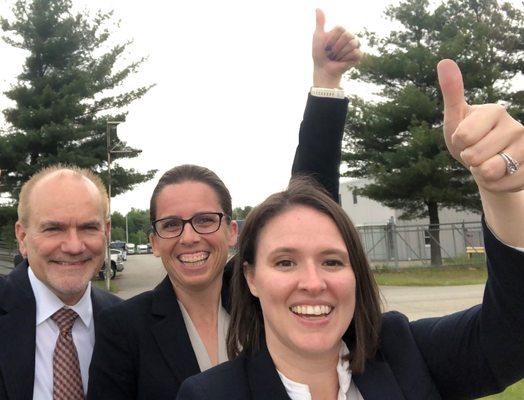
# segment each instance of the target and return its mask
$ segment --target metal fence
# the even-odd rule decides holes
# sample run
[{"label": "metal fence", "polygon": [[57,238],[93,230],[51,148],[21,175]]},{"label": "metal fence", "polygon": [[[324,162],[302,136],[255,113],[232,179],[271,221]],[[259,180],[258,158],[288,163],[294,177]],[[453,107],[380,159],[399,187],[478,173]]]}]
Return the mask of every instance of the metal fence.
[{"label": "metal fence", "polygon": [[14,243],[8,243],[4,241],[0,241],[0,276],[8,274],[14,267],[14,262],[13,262],[15,254],[17,253],[17,249]]},{"label": "metal fence", "polygon": [[[399,225],[392,223],[384,225],[368,225],[356,227],[359,233],[369,260],[374,265],[381,265],[390,267],[413,266],[429,266],[431,260],[430,245],[432,241],[437,242],[434,230],[428,224],[418,225]],[[484,258],[482,227],[480,222],[440,223],[440,237],[438,241],[444,263],[448,265],[464,265],[476,260],[480,257]]]}]

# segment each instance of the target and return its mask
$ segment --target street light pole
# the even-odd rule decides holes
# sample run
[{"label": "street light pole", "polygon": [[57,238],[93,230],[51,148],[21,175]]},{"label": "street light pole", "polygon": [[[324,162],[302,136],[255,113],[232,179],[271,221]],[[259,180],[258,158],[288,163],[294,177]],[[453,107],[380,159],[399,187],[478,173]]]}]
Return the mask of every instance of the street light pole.
[{"label": "street light pole", "polygon": [[128,226],[128,216],[126,213],[125,219],[125,223],[126,231],[125,229],[126,237],[126,249],[127,247],[127,243],[129,243]]},{"label": "street light pole", "polygon": [[[110,136],[111,132],[111,126],[116,126],[125,121],[106,121],[106,138],[107,152],[108,174],[108,211],[110,221],[111,219],[111,193],[112,189],[111,168],[111,154],[137,154],[141,153],[141,150],[135,150],[125,147],[118,149],[116,145],[111,148],[111,140]],[[104,277],[107,291],[110,291],[110,280],[112,272],[111,265],[111,254],[110,250],[111,236],[111,229],[110,229],[107,236],[106,257],[106,265]],[[127,215],[126,217],[126,241],[127,239]]]},{"label": "street light pole", "polygon": [[[111,140],[110,136],[111,130],[111,126],[116,126],[124,121],[106,121],[106,137],[107,153],[108,175],[108,215],[110,222],[111,220],[111,157],[112,150],[111,145]],[[105,284],[108,291],[110,290],[110,281],[112,272],[111,263],[111,253],[110,249],[111,237],[111,225],[107,236],[106,257],[106,267],[104,271]]]}]

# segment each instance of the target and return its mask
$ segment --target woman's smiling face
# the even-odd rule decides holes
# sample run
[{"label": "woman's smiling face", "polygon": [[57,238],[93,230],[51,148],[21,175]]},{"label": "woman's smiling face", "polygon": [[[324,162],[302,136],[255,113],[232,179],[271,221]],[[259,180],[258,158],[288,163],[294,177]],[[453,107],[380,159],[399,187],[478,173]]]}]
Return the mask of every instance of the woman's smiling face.
[{"label": "woman's smiling face", "polygon": [[255,266],[245,266],[245,273],[251,293],[259,298],[264,317],[266,340],[272,355],[276,354],[290,353],[302,356],[337,355],[340,347],[340,342],[353,317],[355,306],[355,277],[350,264],[348,250],[336,225],[330,217],[310,207],[298,205],[290,208],[268,221],[267,225],[262,228],[257,242]]},{"label": "woman's smiling face", "polygon": [[[236,243],[237,229],[235,221],[229,223],[224,216],[219,228],[216,232],[205,234],[200,234],[195,231],[190,224],[185,224],[182,234],[176,238],[164,239],[153,233],[150,237],[154,254],[161,259],[174,287],[186,290],[200,290],[208,287],[221,278],[224,267],[227,261],[228,249]],[[208,184],[192,181],[187,181],[180,183],[168,185],[162,189],[156,200],[156,219],[171,217],[189,219],[196,214],[209,212],[214,213],[223,211],[215,191]]]}]

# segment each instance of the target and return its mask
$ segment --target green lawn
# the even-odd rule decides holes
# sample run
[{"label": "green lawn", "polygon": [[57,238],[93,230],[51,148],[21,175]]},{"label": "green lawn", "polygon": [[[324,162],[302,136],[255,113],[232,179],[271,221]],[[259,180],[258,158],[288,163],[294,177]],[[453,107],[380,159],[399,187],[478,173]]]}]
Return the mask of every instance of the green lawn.
[{"label": "green lawn", "polygon": [[480,284],[485,283],[487,276],[487,272],[485,266],[474,266],[452,267],[447,266],[443,267],[430,267],[408,268],[401,268],[397,269],[387,268],[378,269],[373,271],[378,285],[401,286],[442,286],[459,285]]},{"label": "green lawn", "polygon": [[489,396],[482,398],[482,400],[520,400],[524,399],[524,380],[522,380],[517,383],[509,387],[502,393],[497,395]]},{"label": "green lawn", "polygon": [[[107,290],[106,289],[105,281],[97,278],[96,278],[92,280],[92,284],[97,287],[103,290]],[[119,290],[115,283],[112,280],[110,283],[110,292],[115,293]]]}]

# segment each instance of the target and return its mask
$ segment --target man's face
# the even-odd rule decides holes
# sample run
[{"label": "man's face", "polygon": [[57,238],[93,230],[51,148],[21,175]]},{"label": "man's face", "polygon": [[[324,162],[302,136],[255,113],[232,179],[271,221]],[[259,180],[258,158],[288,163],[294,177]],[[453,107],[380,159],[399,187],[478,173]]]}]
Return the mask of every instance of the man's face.
[{"label": "man's face", "polygon": [[28,204],[28,217],[25,225],[19,221],[14,225],[21,252],[28,260],[30,266],[35,275],[66,304],[76,304],[84,293],[88,283],[104,262],[107,236],[110,222],[105,219],[102,196],[94,184],[86,178],[73,175],[70,171],[61,171],[47,176],[35,184],[29,195]]}]

